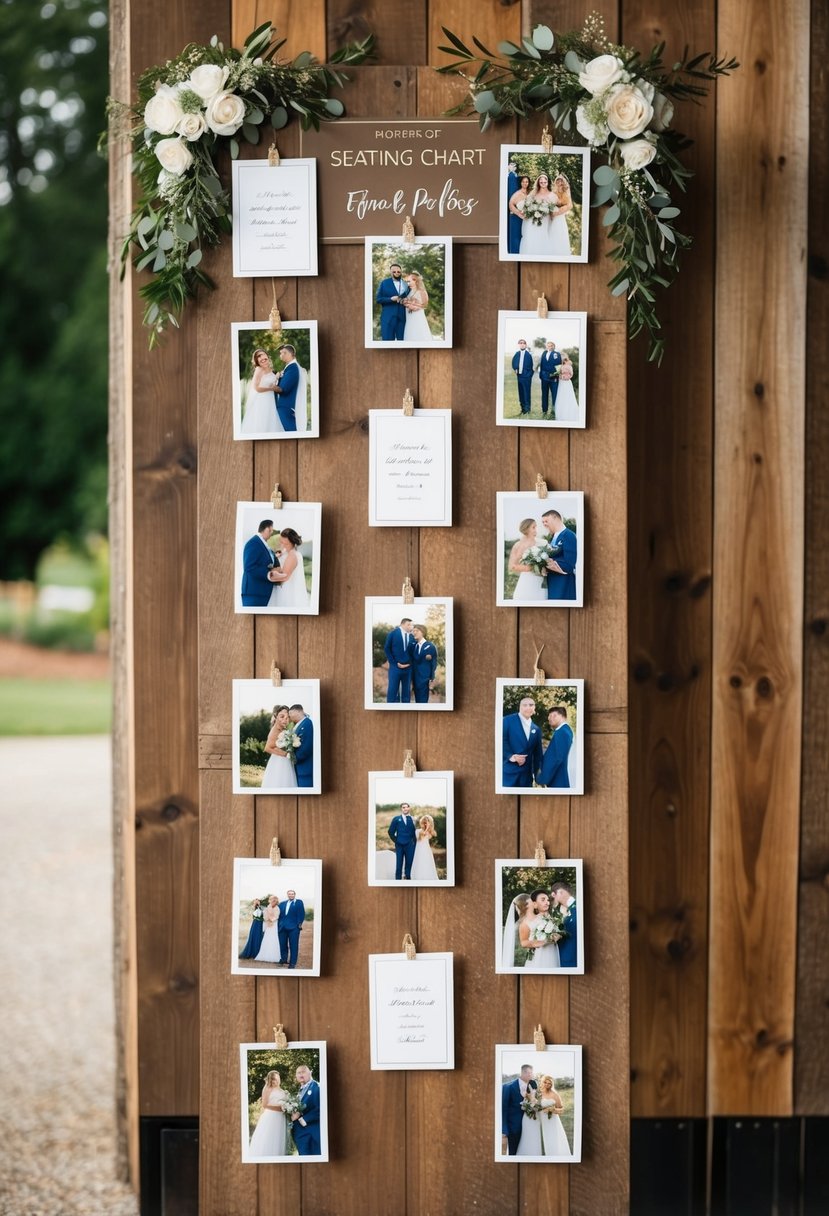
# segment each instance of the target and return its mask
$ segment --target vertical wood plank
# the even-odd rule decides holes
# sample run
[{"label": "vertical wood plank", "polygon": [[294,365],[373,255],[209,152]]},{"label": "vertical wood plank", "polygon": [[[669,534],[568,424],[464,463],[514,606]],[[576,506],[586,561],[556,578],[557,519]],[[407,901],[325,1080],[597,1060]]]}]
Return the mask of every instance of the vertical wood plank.
[{"label": "vertical wood plank", "polygon": [[447,57],[436,50],[439,45],[446,45],[447,41],[441,27],[447,27],[469,45],[473,34],[486,46],[494,51],[501,40],[520,41],[521,31],[521,5],[482,4],[474,0],[427,0],[428,20],[428,63],[437,66],[448,62]]},{"label": "vertical wood plank", "polygon": [[717,284],[713,670],[709,1111],[714,1114],[790,1114],[792,1107],[796,877],[801,734],[801,626],[803,605],[804,333],[807,90],[808,4],[752,6],[748,11],[733,0],[723,0],[718,9],[718,45],[741,48],[745,67],[719,92],[717,115]]},{"label": "vertical wood plank", "polygon": [[[638,809],[631,817],[632,964],[631,1051],[633,1113],[644,1117],[701,1116],[705,1111],[710,744],[711,583],[713,416],[714,263],[714,97],[700,105],[679,106],[674,124],[696,141],[686,160],[696,174],[685,201],[680,195],[681,224],[694,238],[678,281],[660,296],[659,311],[668,350],[660,368],[646,362],[644,339],[632,347],[628,378],[630,413],[629,507],[631,692],[631,805]],[[699,50],[716,46],[714,7],[689,3],[650,5],[641,0],[625,0],[623,40],[644,50],[664,40],[668,62],[686,45]]]},{"label": "vertical wood plank", "polygon": [[286,43],[279,53],[279,58],[288,60],[305,50],[312,52],[317,58],[324,61],[326,57],[325,5],[323,0],[311,3],[300,0],[232,0],[232,45],[241,49],[247,36],[265,22],[271,21],[279,38],[286,38]]},{"label": "vertical wood plank", "polygon": [[[426,6],[423,0],[388,0],[384,3],[376,3],[371,0],[327,0],[328,50],[329,55],[347,42],[362,39],[369,33],[374,34],[376,41],[376,63],[380,65],[417,65],[426,62],[427,29]],[[402,84],[392,87],[402,88]]]},{"label": "vertical wood plank", "polygon": [[824,1046],[829,1039],[829,943],[826,932],[829,898],[826,875],[829,870],[829,828],[826,815],[826,790],[829,785],[829,713],[825,691],[829,685],[829,576],[825,559],[825,539],[829,525],[829,490],[825,472],[829,455],[829,420],[825,406],[829,384],[826,338],[829,327],[829,239],[824,221],[826,193],[829,186],[829,165],[823,123],[829,100],[829,84],[824,66],[829,45],[829,13],[824,5],[812,3],[811,10],[809,241],[806,347],[806,500],[805,523],[806,572],[805,603],[803,766],[795,1051],[795,1112],[804,1115],[826,1115],[829,1089],[829,1060]]}]

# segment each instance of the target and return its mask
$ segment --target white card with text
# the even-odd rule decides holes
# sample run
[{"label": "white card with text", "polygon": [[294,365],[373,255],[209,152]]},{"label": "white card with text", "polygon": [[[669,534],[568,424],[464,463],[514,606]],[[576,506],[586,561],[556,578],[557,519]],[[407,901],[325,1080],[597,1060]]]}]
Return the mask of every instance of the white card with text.
[{"label": "white card with text", "polygon": [[371,1070],[409,1070],[454,1069],[453,954],[447,953],[419,953],[414,960],[408,960],[404,954],[378,954],[369,956],[371,1050]]},{"label": "white card with text", "polygon": [[318,257],[315,159],[286,159],[277,166],[270,166],[267,160],[235,160],[232,165],[233,219],[233,273],[235,277],[278,276],[314,276],[318,274]]},{"label": "white card with text", "polygon": [[451,409],[415,409],[412,416],[405,416],[401,410],[369,410],[370,457],[369,526],[401,527],[412,526],[431,526],[452,527],[452,484]]}]

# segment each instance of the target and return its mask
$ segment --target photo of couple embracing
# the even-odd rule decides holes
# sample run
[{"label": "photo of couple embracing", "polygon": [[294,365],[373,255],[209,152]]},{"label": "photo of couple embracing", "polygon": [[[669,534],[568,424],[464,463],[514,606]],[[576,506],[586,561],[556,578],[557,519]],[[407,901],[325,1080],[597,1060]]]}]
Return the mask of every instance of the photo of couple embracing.
[{"label": "photo of couple embracing", "polygon": [[233,430],[235,439],[271,439],[315,437],[319,436],[318,339],[316,321],[282,322],[277,331],[257,323],[232,323],[233,391]]},{"label": "photo of couple embracing", "polygon": [[584,974],[583,927],[579,922],[582,899],[582,861],[573,859],[551,860],[539,867],[532,859],[496,860],[496,972],[515,974]]},{"label": "photo of couple embracing", "polygon": [[497,497],[499,575],[496,599],[498,606],[526,607],[541,606],[581,607],[583,600],[583,545],[584,517],[583,496],[580,492],[561,492],[542,500],[534,492],[498,492]]},{"label": "photo of couple embracing", "polygon": [[321,794],[321,751],[318,680],[285,680],[277,687],[269,680],[233,680],[233,717],[235,736],[233,752],[233,792],[247,794]]},{"label": "photo of couple embracing", "polygon": [[573,1163],[581,1160],[582,1117],[581,1068],[581,1048],[576,1046],[554,1046],[540,1052],[531,1045],[510,1044],[496,1046],[496,1119],[495,1160],[499,1162]]}]

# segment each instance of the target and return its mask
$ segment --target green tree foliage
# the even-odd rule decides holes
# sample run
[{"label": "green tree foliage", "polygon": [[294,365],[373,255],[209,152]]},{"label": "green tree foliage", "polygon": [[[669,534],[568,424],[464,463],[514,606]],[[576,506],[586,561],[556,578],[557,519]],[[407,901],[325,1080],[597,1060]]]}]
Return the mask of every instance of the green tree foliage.
[{"label": "green tree foliage", "polygon": [[33,577],[40,552],[59,535],[76,541],[106,528],[107,349],[106,166],[96,153],[96,138],[103,124],[108,75],[107,8],[94,0],[67,0],[34,5],[24,0],[6,0],[0,7],[0,44],[4,49],[0,78],[0,256],[5,271],[0,310],[3,344],[0,365],[0,490],[7,505],[0,525],[1,577]]},{"label": "green tree foliage", "polygon": [[262,710],[257,713],[240,716],[240,765],[252,765],[263,768],[267,765],[268,756],[264,749],[271,725],[272,711]]},{"label": "green tree foliage", "polygon": [[[391,264],[397,262],[401,267],[405,277],[411,270],[420,273],[429,298],[426,313],[432,336],[443,337],[445,333],[445,309],[446,245],[437,243],[420,245],[412,253],[399,243],[375,243],[372,249],[373,301],[380,283],[384,278],[389,277]],[[380,323],[380,306],[374,303],[374,317],[373,336],[376,341],[381,340]]]},{"label": "green tree foliage", "polygon": [[544,746],[548,743],[552,733],[548,720],[549,711],[556,705],[567,705],[567,721],[575,735],[577,731],[578,716],[577,707],[577,688],[573,686],[545,687],[510,685],[505,688],[503,694],[503,716],[516,712],[523,697],[531,697],[535,702],[535,709],[532,720],[541,728]]},{"label": "green tree foliage", "polygon": [[549,892],[552,884],[556,882],[564,882],[574,895],[578,896],[576,889],[576,871],[574,867],[522,867],[502,867],[502,916],[504,920],[512,900],[519,894],[524,893],[528,894],[537,889],[542,889]]},{"label": "green tree foliage", "polygon": [[243,330],[238,333],[240,366],[240,370],[248,382],[252,376],[252,356],[255,349],[263,349],[270,355],[276,372],[281,371],[285,366],[279,357],[279,348],[286,343],[295,347],[297,363],[308,372],[310,368],[311,347],[310,342],[310,330],[304,328],[273,332],[269,327],[258,330]]}]

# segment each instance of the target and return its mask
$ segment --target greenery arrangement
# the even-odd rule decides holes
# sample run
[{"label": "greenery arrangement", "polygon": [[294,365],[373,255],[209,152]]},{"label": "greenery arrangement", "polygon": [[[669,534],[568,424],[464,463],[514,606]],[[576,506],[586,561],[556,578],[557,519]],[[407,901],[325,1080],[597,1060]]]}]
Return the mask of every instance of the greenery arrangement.
[{"label": "greenery arrangement", "polygon": [[444,27],[443,31],[451,45],[439,48],[455,60],[438,71],[467,79],[471,97],[448,113],[477,113],[484,129],[497,119],[548,112],[560,143],[586,142],[602,162],[594,171],[594,206],[606,206],[603,222],[615,244],[608,256],[619,266],[609,282],[613,295],[627,295],[629,337],[648,331],[650,360],[660,363],[665,349],[656,309],[656,288],[667,287],[677,275],[679,251],[690,246],[691,238],[677,230],[674,223],[681,210],[672,202],[671,189],[684,190],[692,172],[682,163],[681,155],[693,142],[671,127],[675,102],[706,96],[709,84],[740,66],[734,58],[720,59],[707,52],[690,57],[687,47],[681,59],[668,66],[663,63],[664,42],[645,55],[608,39],[600,15],[591,13],[581,30],[555,35],[549,27],[540,24],[519,45],[502,41],[495,55],[473,36],[474,50],[470,50],[459,37]]},{"label": "greenery arrangement", "polygon": [[[143,188],[122,251],[122,263],[135,247],[134,266],[139,270],[149,270],[153,277],[139,289],[146,304],[143,321],[149,327],[151,348],[169,324],[176,325],[185,306],[200,284],[211,289],[213,282],[201,268],[203,246],[215,246],[230,229],[230,199],[220,179],[215,162],[217,154],[226,147],[234,159],[240,152],[240,139],[258,145],[265,130],[278,131],[295,115],[306,129],[344,114],[343,102],[329,95],[332,88],[344,85],[348,78],[332,66],[322,65],[306,50],[290,62],[280,62],[276,57],[285,40],[276,40],[270,21],[249,34],[241,51],[224,47],[215,35],[208,46],[190,44],[174,59],[145,71],[138,80],[138,102],[131,108],[110,101],[110,115],[126,121],[133,148],[133,169]],[[332,56],[332,64],[357,64],[372,56],[373,36],[343,47]]]}]

